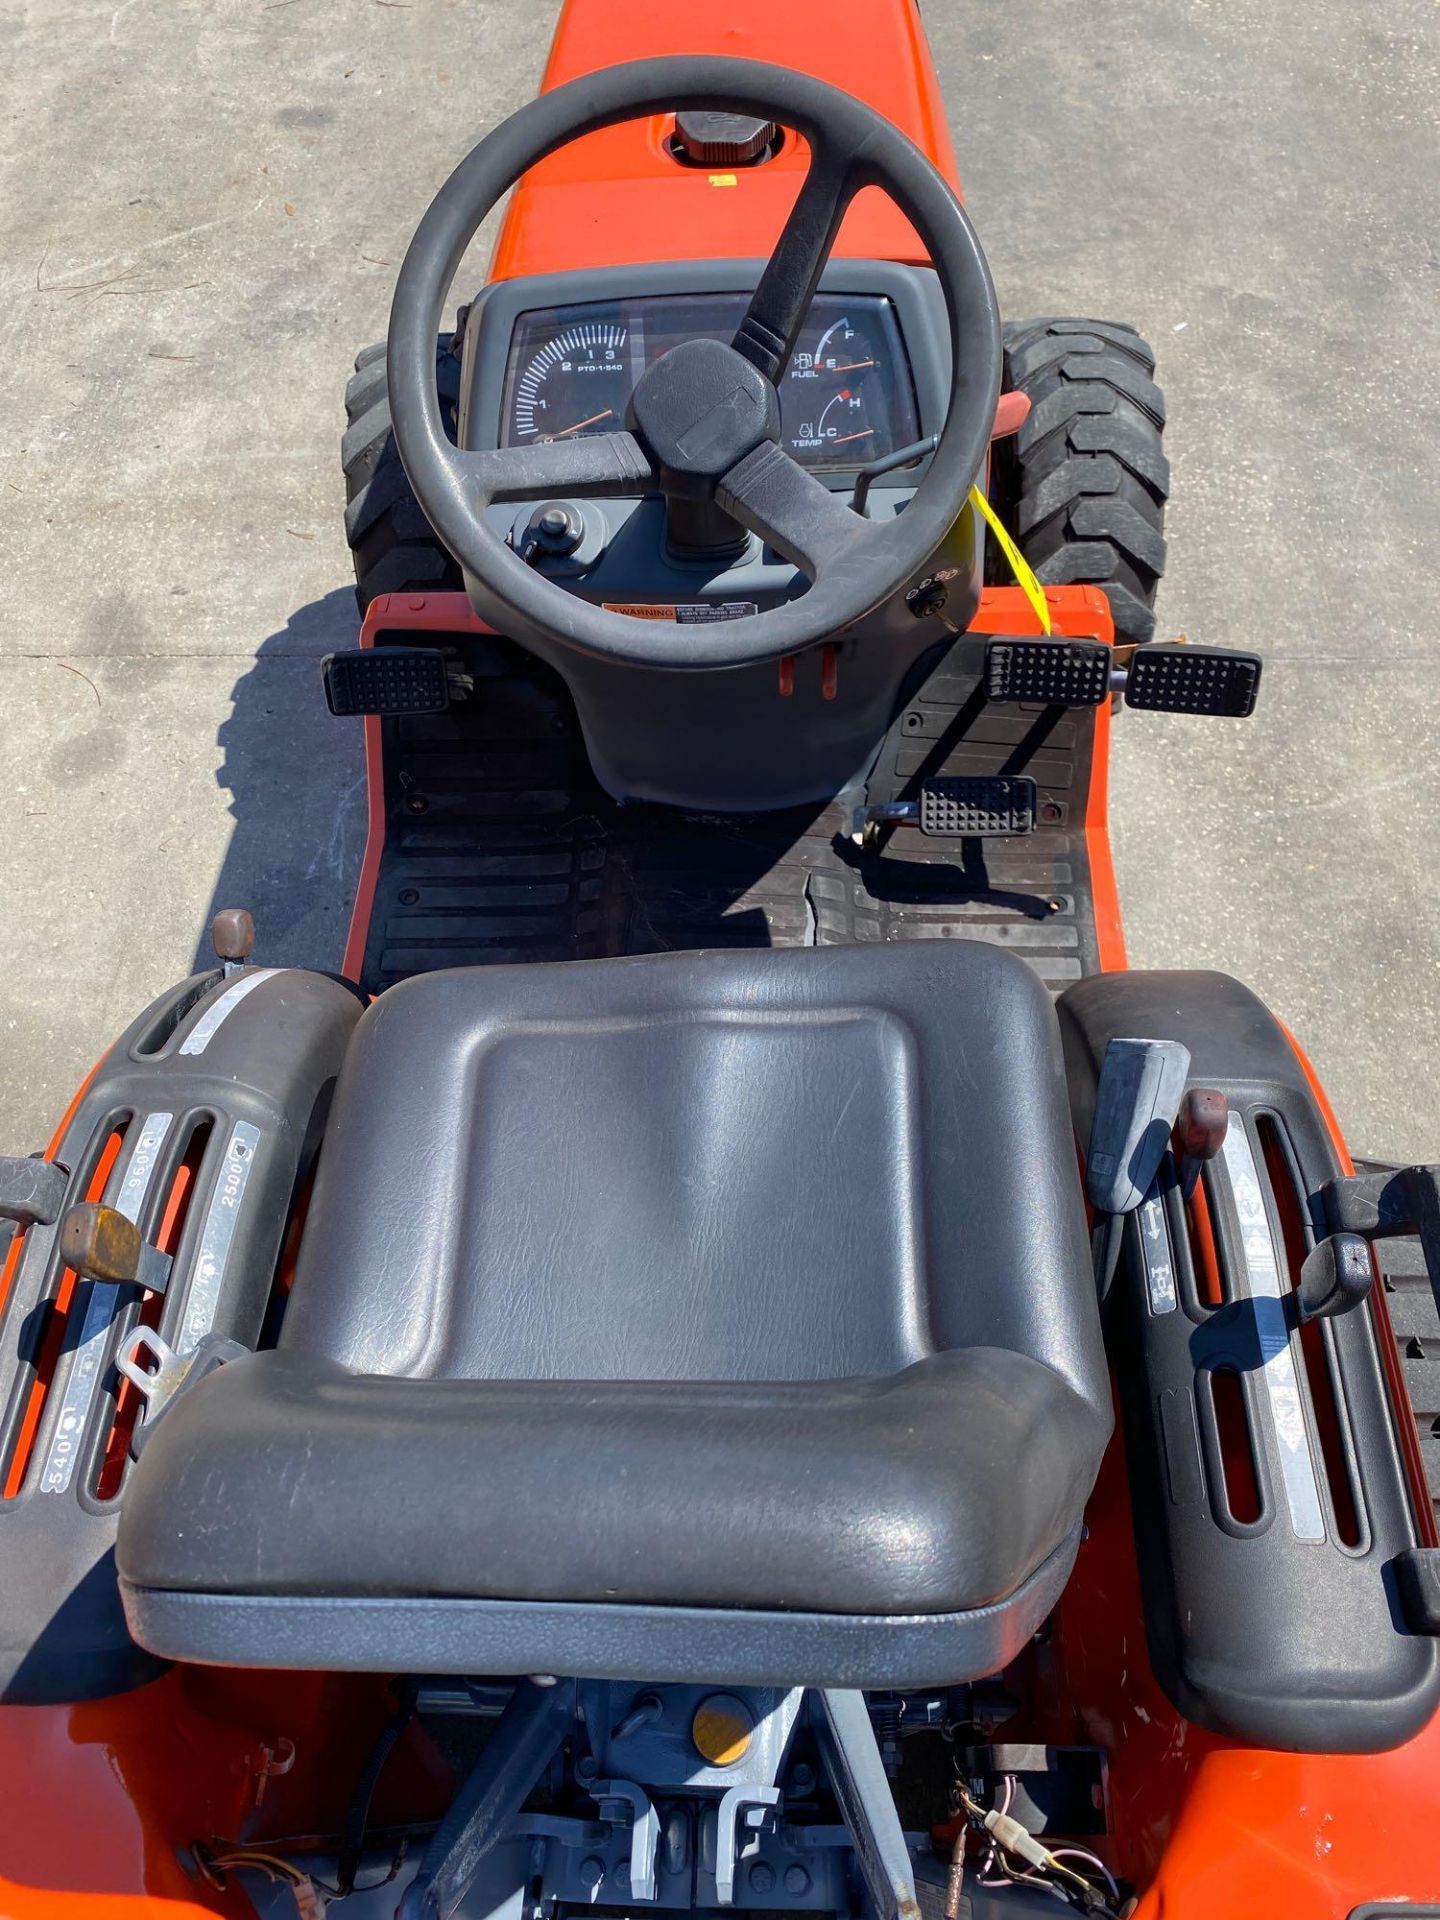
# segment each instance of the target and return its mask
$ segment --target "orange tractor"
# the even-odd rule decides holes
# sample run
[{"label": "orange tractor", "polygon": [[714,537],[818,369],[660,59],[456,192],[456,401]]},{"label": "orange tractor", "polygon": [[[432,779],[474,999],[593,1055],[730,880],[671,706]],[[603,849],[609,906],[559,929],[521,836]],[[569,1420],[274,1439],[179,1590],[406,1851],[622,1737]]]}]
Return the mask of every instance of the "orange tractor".
[{"label": "orange tractor", "polygon": [[[747,0],[721,10],[569,0],[540,94],[464,157],[421,220],[398,280],[387,343],[356,361],[344,463],[364,630],[323,668],[331,711],[364,719],[371,827],[342,975],[254,963],[248,915],[219,916],[215,964],[145,1009],[92,1073],[43,1158],[3,1162],[0,1909],[19,1917],[227,1914],[538,1920],[671,1914],[1006,1920],[1074,1911],[1173,1920],[1440,1914],[1440,1547],[1413,1404],[1440,1349],[1437,1171],[1357,1164],[1289,1031],[1244,985],[1209,971],[1128,972],[1105,823],[1110,727],[1148,709],[1243,719],[1259,694],[1258,657],[1156,639],[1167,473],[1151,351],[1129,326],[1073,318],[1003,324],[981,246],[962,207],[936,81],[913,0],[833,0],[825,13]],[[454,314],[450,286],[481,220],[513,188],[488,281]]]}]

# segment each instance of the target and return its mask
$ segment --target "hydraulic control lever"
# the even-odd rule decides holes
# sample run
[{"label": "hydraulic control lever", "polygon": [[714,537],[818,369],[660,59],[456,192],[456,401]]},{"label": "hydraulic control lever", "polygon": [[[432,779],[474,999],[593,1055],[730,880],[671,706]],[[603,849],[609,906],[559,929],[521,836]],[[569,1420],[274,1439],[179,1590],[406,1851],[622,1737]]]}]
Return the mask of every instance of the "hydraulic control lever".
[{"label": "hydraulic control lever", "polygon": [[1370,1249],[1359,1234],[1340,1232],[1318,1242],[1302,1264],[1296,1296],[1297,1312],[1301,1323],[1342,1315],[1363,1304],[1370,1294],[1374,1277]]},{"label": "hydraulic control lever", "polygon": [[144,1241],[138,1227],[116,1208],[84,1201],[69,1208],[61,1226],[59,1241],[64,1264],[80,1276],[109,1285],[133,1285],[157,1293],[165,1292],[171,1268],[171,1257]]},{"label": "hydraulic control lever", "polygon": [[221,961],[227,977],[244,966],[252,954],[255,941],[255,923],[249,911],[243,908],[225,908],[216,913],[211,924],[211,943],[217,958]]},{"label": "hydraulic control lever", "polygon": [[1431,1288],[1440,1307],[1440,1166],[1417,1165],[1406,1167],[1376,1167],[1332,1180],[1320,1192],[1326,1220],[1336,1236],[1358,1235],[1367,1241],[1399,1235],[1414,1235],[1419,1239]]},{"label": "hydraulic control lever", "polygon": [[1193,1193],[1203,1166],[1215,1158],[1223,1146],[1228,1126],[1228,1100],[1222,1091],[1209,1088],[1189,1088],[1181,1101],[1177,1116],[1175,1132],[1181,1154],[1180,1185],[1182,1196],[1187,1202]]},{"label": "hydraulic control lever", "polygon": [[65,1167],[38,1157],[0,1157],[0,1220],[10,1221],[21,1229],[37,1224],[51,1224],[59,1218],[68,1186],[69,1175]]},{"label": "hydraulic control lever", "polygon": [[1177,1041],[1118,1037],[1110,1039],[1101,1068],[1086,1162],[1087,1193],[1096,1215],[1093,1246],[1097,1289],[1102,1299],[1108,1294],[1118,1260],[1125,1216],[1141,1207],[1154,1182],[1173,1131],[1190,1067],[1190,1051]]}]

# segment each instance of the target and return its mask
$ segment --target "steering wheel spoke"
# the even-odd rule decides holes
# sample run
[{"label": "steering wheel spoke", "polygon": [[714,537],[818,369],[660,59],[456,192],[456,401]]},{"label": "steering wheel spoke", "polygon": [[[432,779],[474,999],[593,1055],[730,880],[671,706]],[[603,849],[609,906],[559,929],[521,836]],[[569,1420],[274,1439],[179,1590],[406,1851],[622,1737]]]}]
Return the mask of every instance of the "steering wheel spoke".
[{"label": "steering wheel spoke", "polygon": [[654,470],[638,439],[628,431],[497,449],[457,453],[452,456],[478,506],[499,502],[534,500],[574,494],[612,496],[641,494],[657,485]]},{"label": "steering wheel spoke", "polygon": [[811,162],[795,202],[732,342],[734,348],[772,382],[777,381],[787,366],[848,205],[859,184],[851,158],[820,144],[812,146]]},{"label": "steering wheel spoke", "polygon": [[873,537],[875,525],[852,512],[841,495],[834,493],[775,442],[766,441],[744,457],[725,476],[717,488],[716,501],[730,515],[801,569],[812,582],[819,582]]}]

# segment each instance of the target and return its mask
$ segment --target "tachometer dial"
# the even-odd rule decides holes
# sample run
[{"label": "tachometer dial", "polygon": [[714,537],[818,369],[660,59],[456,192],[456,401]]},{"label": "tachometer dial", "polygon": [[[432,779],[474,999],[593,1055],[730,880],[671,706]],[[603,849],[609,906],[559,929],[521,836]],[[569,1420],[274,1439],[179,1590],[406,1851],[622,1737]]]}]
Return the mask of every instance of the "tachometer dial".
[{"label": "tachometer dial", "polygon": [[626,354],[627,328],[616,323],[588,322],[569,327],[548,340],[526,363],[513,389],[510,442],[529,444],[614,432],[623,426],[623,416],[630,385],[630,370]]}]

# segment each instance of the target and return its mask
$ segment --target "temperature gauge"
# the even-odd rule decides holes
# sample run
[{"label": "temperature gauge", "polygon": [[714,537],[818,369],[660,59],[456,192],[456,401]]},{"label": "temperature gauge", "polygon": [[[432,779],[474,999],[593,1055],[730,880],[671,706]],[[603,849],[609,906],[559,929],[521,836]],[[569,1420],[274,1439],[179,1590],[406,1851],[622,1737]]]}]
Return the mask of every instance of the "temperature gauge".
[{"label": "temperature gauge", "polygon": [[914,416],[897,376],[901,355],[888,302],[873,300],[846,304],[836,315],[834,301],[825,313],[819,298],[812,309],[812,329],[803,335],[781,384],[783,441],[795,456],[811,467],[849,468],[859,466],[906,443],[904,434]]},{"label": "temperature gauge", "polygon": [[823,389],[818,390],[814,398],[824,402],[812,413],[808,413],[786,431],[786,443],[790,450],[811,464],[862,464],[869,456],[868,443],[875,438],[875,428],[866,420],[866,402],[862,389],[844,386],[826,396]]}]

